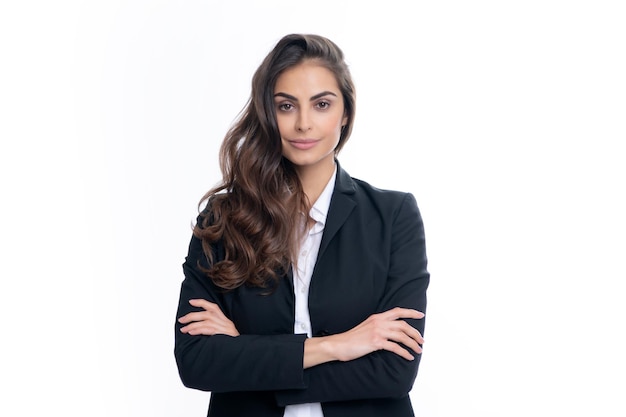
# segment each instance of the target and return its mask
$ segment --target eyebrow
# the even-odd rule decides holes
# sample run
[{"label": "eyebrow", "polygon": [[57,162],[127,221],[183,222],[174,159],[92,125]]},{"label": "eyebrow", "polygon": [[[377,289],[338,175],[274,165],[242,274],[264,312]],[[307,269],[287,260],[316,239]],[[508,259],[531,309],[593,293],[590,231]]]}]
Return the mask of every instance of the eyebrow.
[{"label": "eyebrow", "polygon": [[[338,96],[334,93],[330,91],[325,91],[315,95],[310,98],[310,101],[313,101],[327,95],[331,95],[336,97]],[[274,97],[283,97],[293,101],[298,101],[298,99],[294,96],[281,92],[279,92],[274,95]]]}]

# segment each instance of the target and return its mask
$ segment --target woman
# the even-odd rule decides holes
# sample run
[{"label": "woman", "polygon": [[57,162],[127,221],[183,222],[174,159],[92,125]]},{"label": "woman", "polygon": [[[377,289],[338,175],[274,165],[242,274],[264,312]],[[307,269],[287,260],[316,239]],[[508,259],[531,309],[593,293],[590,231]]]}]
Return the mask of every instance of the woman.
[{"label": "woman", "polygon": [[335,158],[351,134],[355,112],[355,90],[341,50],[330,40],[316,35],[288,35],[279,41],[253,76],[251,97],[243,113],[225,137],[220,154],[223,181],[200,201],[206,204],[197,221],[186,259],[177,317],[175,353],[181,380],[188,387],[212,392],[208,416],[298,416],[323,417],[413,416],[409,395],[420,360],[428,277],[423,225],[414,197],[409,193],[381,190],[347,175]]}]

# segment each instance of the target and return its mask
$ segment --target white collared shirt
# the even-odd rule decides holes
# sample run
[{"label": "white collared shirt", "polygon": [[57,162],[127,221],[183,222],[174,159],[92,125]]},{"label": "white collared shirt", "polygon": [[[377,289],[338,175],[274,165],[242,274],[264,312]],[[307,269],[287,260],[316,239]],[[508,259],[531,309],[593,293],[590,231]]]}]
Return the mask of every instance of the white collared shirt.
[{"label": "white collared shirt", "polygon": [[[310,282],[318,254],[334,187],[337,170],[335,165],[335,170],[328,183],[309,212],[309,216],[316,221],[312,228],[304,235],[297,262],[297,266],[293,266],[293,277],[295,297],[295,311],[294,334],[306,333],[308,337],[312,337],[311,325],[308,304]],[[320,403],[308,403],[304,404],[290,405],[285,408],[284,417],[324,417]]]}]

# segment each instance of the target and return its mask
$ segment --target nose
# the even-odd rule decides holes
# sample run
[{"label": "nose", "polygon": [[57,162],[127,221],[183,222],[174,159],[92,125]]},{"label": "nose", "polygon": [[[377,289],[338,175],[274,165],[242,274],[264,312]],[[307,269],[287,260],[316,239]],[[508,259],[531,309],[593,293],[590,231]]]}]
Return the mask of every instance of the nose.
[{"label": "nose", "polygon": [[311,123],[310,116],[306,110],[301,110],[300,112],[299,110],[296,120],[295,129],[299,132],[305,132],[311,129]]}]

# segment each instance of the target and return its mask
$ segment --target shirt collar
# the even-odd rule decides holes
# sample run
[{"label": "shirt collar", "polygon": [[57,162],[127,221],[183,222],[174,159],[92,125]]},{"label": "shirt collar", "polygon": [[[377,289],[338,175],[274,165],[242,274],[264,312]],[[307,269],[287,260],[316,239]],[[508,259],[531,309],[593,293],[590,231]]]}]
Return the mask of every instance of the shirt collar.
[{"label": "shirt collar", "polygon": [[310,210],[309,215],[314,220],[323,227],[325,224],[332,196],[334,190],[335,182],[337,171],[337,165],[335,165],[334,171],[328,182],[326,186]]}]

